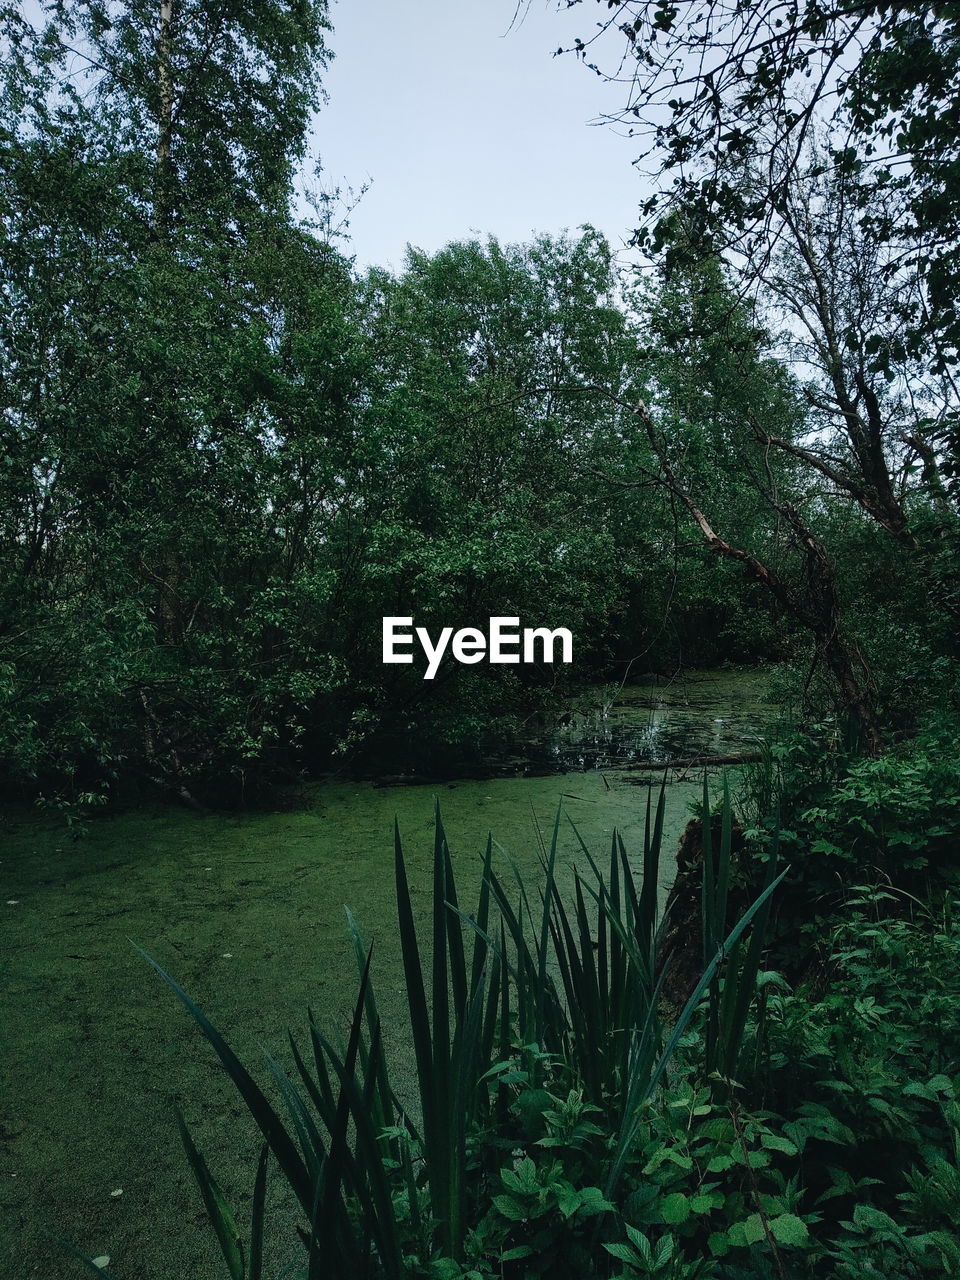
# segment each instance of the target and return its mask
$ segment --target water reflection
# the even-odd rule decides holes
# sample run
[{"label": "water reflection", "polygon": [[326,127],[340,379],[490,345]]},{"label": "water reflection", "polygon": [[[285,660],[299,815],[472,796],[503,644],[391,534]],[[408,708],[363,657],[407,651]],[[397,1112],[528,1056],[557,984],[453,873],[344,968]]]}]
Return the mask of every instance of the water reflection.
[{"label": "water reflection", "polygon": [[563,770],[615,769],[651,763],[662,764],[707,756],[736,756],[753,750],[769,725],[771,710],[764,697],[767,685],[765,673],[749,672],[689,672],[671,679],[657,678],[643,684],[597,690],[576,709],[566,713],[552,730],[525,744],[532,756]]}]

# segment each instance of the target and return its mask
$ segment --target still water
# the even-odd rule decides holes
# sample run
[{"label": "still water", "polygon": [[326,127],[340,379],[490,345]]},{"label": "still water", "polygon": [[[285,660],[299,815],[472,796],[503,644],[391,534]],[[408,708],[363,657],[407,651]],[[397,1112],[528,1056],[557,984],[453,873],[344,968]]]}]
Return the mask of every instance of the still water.
[{"label": "still water", "polygon": [[525,870],[536,868],[538,851],[549,843],[558,811],[560,863],[566,869],[583,860],[572,824],[595,856],[605,857],[616,829],[637,861],[642,847],[648,786],[665,786],[665,816],[661,891],[673,881],[673,853],[682,830],[701,798],[702,768],[692,762],[702,757],[733,757],[753,753],[772,722],[765,673],[695,671],[623,687],[602,686],[586,691],[556,725],[537,725],[491,759],[497,777],[419,784],[399,782],[384,787],[369,783],[329,781],[310,788],[310,807],[356,851],[356,890],[362,890],[369,841],[382,842],[395,817],[416,861],[432,849],[433,799],[438,799],[458,873],[472,878],[488,834]]},{"label": "still water", "polygon": [[650,762],[657,763],[750,753],[768,730],[771,712],[766,700],[767,678],[763,672],[695,672],[605,691],[590,704],[570,714],[568,722],[558,730],[549,750],[561,767],[615,769]]},{"label": "still water", "polygon": [[177,1096],[227,1185],[246,1186],[257,1146],[229,1088],[185,1016],[132,942],[162,963],[225,1031],[242,1058],[256,1069],[264,1047],[283,1055],[287,1027],[301,1028],[308,1006],[337,1035],[348,1023],[359,980],[343,913],[350,906],[373,949],[377,998],[396,1063],[394,1086],[414,1099],[405,1046],[406,1004],[393,889],[393,823],[401,828],[414,904],[425,933],[429,915],[434,799],[440,799],[464,907],[473,909],[487,832],[498,841],[498,869],[510,880],[508,851],[533,887],[539,874],[538,852],[561,812],[558,873],[562,884],[585,861],[569,824],[575,823],[586,845],[603,858],[617,827],[636,865],[641,851],[647,779],[667,782],[662,892],[672,880],[672,851],[700,791],[697,768],[642,770],[639,764],[750,751],[768,719],[761,677],[742,673],[692,673],[679,680],[588,691],[557,725],[540,725],[499,760],[497,778],[394,785],[332,779],[306,788],[295,807],[274,812],[202,815],[168,806],[104,814],[77,841],[59,818],[25,809],[11,814],[0,866],[0,953],[5,959],[0,995],[0,1074],[18,1083],[0,1182],[0,1222],[15,1226],[7,1243],[0,1224],[0,1256],[30,1260],[30,1274],[64,1275],[62,1254],[48,1236],[53,1231],[114,1260],[117,1275],[181,1275],[216,1280],[207,1237],[175,1135],[169,1100]]}]

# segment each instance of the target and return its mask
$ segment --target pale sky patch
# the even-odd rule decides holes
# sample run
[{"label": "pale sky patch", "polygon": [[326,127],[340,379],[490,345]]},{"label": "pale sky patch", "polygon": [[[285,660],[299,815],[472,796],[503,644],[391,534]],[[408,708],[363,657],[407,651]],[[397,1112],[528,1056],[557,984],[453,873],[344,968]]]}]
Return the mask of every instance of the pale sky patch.
[{"label": "pale sky patch", "polygon": [[407,243],[431,252],[454,240],[494,235],[505,242],[525,241],[537,232],[575,231],[584,222],[598,227],[617,250],[623,249],[637,221],[637,208],[650,189],[632,164],[638,146],[608,126],[591,126],[590,121],[620,105],[624,88],[605,84],[570,54],[554,58],[554,50],[589,32],[596,19],[592,3],[559,13],[549,0],[533,0],[522,22],[509,31],[516,0],[337,0],[331,7],[333,61],[325,79],[330,100],[318,117],[312,144],[323,165],[326,187],[372,185],[351,217],[349,251],[361,265],[402,266]]}]

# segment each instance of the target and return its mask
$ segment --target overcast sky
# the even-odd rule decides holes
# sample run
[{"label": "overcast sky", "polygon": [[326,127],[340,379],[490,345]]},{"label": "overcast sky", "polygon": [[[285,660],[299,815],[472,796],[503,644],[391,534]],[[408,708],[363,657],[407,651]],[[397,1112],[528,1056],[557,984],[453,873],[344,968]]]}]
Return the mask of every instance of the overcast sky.
[{"label": "overcast sky", "polygon": [[370,188],[351,217],[349,251],[362,264],[401,267],[407,243],[432,252],[451,240],[492,234],[507,242],[526,240],[537,231],[557,232],[589,222],[604,232],[616,249],[623,246],[635,224],[637,207],[648,188],[632,164],[637,147],[609,126],[590,126],[599,112],[616,108],[620,95],[571,56],[552,57],[556,48],[588,33],[597,16],[593,0],[558,14],[552,0],[533,0],[522,23],[509,30],[516,0],[333,0],[331,46],[336,55],[325,80],[330,100],[318,117],[314,143],[324,167],[324,184]]}]

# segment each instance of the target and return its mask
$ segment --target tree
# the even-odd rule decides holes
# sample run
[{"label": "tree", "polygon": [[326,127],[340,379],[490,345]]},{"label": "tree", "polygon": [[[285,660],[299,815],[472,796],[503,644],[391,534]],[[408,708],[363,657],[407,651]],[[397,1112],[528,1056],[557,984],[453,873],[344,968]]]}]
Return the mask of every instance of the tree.
[{"label": "tree", "polygon": [[722,252],[743,297],[754,299],[783,337],[782,348],[811,402],[805,430],[788,440],[757,425],[758,439],[805,465],[830,499],[851,501],[913,558],[904,568],[928,581],[935,611],[955,620],[957,516],[954,499],[960,406],[953,370],[958,334],[953,298],[960,275],[960,192],[955,177],[958,26],[950,8],[917,6],[786,4],[736,5],[717,0],[706,5],[635,3],[609,5],[594,37],[576,42],[578,53],[601,73],[606,39],[627,41],[615,77],[628,84],[629,103],[617,118],[643,136],[647,157],[666,184],[645,206],[646,220],[636,237],[667,266],[683,271]]},{"label": "tree", "polygon": [[[37,27],[11,5],[3,8],[5,129],[0,157],[3,317],[2,397],[7,518],[2,533],[5,746],[16,775],[76,788],[101,785],[134,767],[183,792],[200,775],[243,776],[249,761],[285,749],[293,711],[332,673],[307,642],[282,648],[271,629],[281,611],[274,561],[292,520],[270,495],[277,465],[276,425],[293,399],[287,380],[292,325],[311,331],[341,305],[344,265],[290,215],[291,186],[324,61],[325,4],[202,6],[175,1],[170,5],[59,3]],[[327,382],[336,384],[341,364],[332,361]]]},{"label": "tree", "polygon": [[398,277],[376,269],[364,281],[370,376],[358,425],[356,454],[344,478],[344,503],[330,544],[340,561],[342,632],[363,638],[354,657],[355,687],[368,723],[380,732],[444,740],[473,741],[497,713],[527,714],[530,703],[570,674],[558,667],[482,669],[445,664],[437,679],[426,685],[419,669],[379,666],[379,628],[382,614],[412,615],[434,631],[452,622],[481,625],[492,615],[522,616],[530,625],[569,626],[577,637],[576,674],[586,676],[606,649],[636,558],[633,546],[616,544],[608,494],[584,476],[587,460],[619,446],[610,436],[608,411],[591,390],[596,383],[616,391],[635,352],[617,296],[609,246],[589,228],[576,239],[543,237],[524,247],[474,242],[453,244],[431,256],[414,250]]},{"label": "tree", "polygon": [[[682,203],[696,226],[701,251],[733,245],[755,258],[771,213],[778,209],[803,163],[806,146],[814,130],[830,125],[830,161],[841,173],[857,175],[857,202],[863,226],[879,241],[900,248],[922,275],[926,296],[908,311],[912,349],[940,366],[954,363],[960,324],[956,303],[960,273],[960,182],[957,163],[960,101],[960,17],[950,5],[863,3],[824,6],[819,0],[769,0],[748,6],[731,1],[602,0],[603,17],[592,37],[575,41],[574,49],[592,68],[627,85],[626,105],[615,118],[645,138],[646,155],[673,185],[647,202],[647,216]],[[639,231],[640,240],[658,247],[670,224],[656,218]],[[622,40],[621,52],[602,65],[607,37]]]},{"label": "tree", "polygon": [[721,264],[715,258],[690,269],[669,271],[658,289],[649,291],[644,306],[648,339],[638,396],[631,411],[638,428],[635,445],[616,481],[632,488],[660,487],[695,526],[712,556],[739,566],[749,582],[763,588],[785,618],[809,633],[816,658],[829,672],[839,706],[858,726],[866,751],[879,751],[881,739],[867,667],[850,633],[832,556],[814,527],[823,489],[805,490],[789,448],[771,452],[767,441],[773,437],[788,443],[804,429],[806,413],[798,389],[784,369],[764,352],[765,337],[727,285]]},{"label": "tree", "polygon": [[59,90],[72,111],[92,93],[98,110],[137,161],[137,195],[152,227],[165,233],[173,225],[192,225],[221,240],[225,225],[240,228],[258,211],[286,211],[297,164],[303,160],[311,117],[320,99],[320,78],[329,57],[324,38],[329,27],[326,0],[264,0],[254,6],[233,0],[58,0],[46,25],[39,31],[9,8],[4,14],[7,40],[33,52],[34,61],[42,59],[48,75],[59,69]]},{"label": "tree", "polygon": [[856,179],[833,170],[811,148],[806,171],[797,174],[777,206],[775,247],[753,267],[763,305],[786,323],[783,344],[811,405],[807,432],[792,441],[761,432],[767,446],[786,451],[825,480],[836,497],[851,501],[912,557],[915,571],[927,580],[935,607],[957,617],[958,600],[944,573],[943,539],[957,520],[943,472],[952,423],[960,405],[952,376],[945,370],[935,371],[912,351],[905,318],[922,286],[913,270],[899,267],[887,247],[866,229],[859,214]]}]

